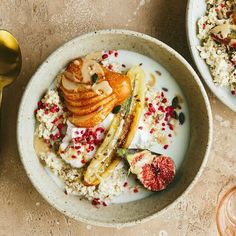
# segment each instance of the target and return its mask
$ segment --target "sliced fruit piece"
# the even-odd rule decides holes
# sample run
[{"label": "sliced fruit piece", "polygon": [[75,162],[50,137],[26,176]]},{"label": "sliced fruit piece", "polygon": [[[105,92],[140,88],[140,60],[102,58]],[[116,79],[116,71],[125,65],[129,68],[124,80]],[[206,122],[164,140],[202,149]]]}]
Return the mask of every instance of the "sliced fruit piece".
[{"label": "sliced fruit piece", "polygon": [[71,62],[70,62],[65,71],[64,74],[68,79],[74,82],[82,82],[83,78],[82,77],[81,69],[83,62],[81,58],[77,58],[79,59],[76,59]]},{"label": "sliced fruit piece", "polygon": [[144,106],[145,94],[145,88],[144,84],[145,74],[142,68],[138,66],[134,66],[129,70],[127,74],[131,81],[134,81],[134,89],[132,99],[132,103],[131,105],[132,109],[127,119],[131,122],[128,124],[126,137],[124,137],[122,142],[120,145],[120,147],[128,148],[132,141],[136,131]]},{"label": "sliced fruit piece", "polygon": [[80,116],[72,115],[72,116],[68,118],[71,123],[78,127],[82,127],[86,128],[93,127],[98,124],[102,122],[112,110],[117,101],[116,98],[105,105],[104,106],[100,111],[95,111],[87,115]]},{"label": "sliced fruit piece", "polygon": [[116,95],[118,100],[118,103],[121,103],[127,99],[130,95],[132,91],[131,82],[128,76],[123,74],[118,73],[108,70],[105,68],[103,68],[103,69],[105,73],[105,77],[108,82]]},{"label": "sliced fruit piece", "polygon": [[104,72],[102,66],[95,60],[93,60],[84,58],[82,59],[83,63],[83,64],[81,68],[82,79],[83,83],[86,83],[91,84],[91,77],[93,74],[97,74],[99,78],[102,77],[104,77]]},{"label": "sliced fruit piece", "polygon": [[127,113],[129,110],[131,102],[131,99],[128,99],[122,106],[120,113],[116,114],[113,119],[108,132],[103,142],[100,146],[96,152],[94,157],[90,163],[84,175],[84,178],[85,184],[90,185],[96,185],[100,183],[102,176],[103,173],[106,172],[107,167],[109,166],[111,162],[118,143],[118,140],[123,130],[123,127],[125,122],[123,117],[123,113]]},{"label": "sliced fruit piece", "polygon": [[87,91],[91,90],[91,85],[88,85],[76,82],[72,82],[71,80],[67,80],[69,79],[64,75],[62,75],[61,78],[61,83],[63,88],[69,92],[89,92]]},{"label": "sliced fruit piece", "polygon": [[62,85],[65,90],[72,91],[76,91],[76,90],[79,86],[79,84],[71,81],[72,80],[67,79],[65,75],[62,75],[61,80]]},{"label": "sliced fruit piece", "polygon": [[86,59],[91,60],[101,61],[102,59],[102,55],[103,55],[102,51],[95,51],[97,52],[93,52],[85,56]]},{"label": "sliced fruit piece", "polygon": [[68,98],[67,99],[73,100],[84,99],[90,99],[90,98],[98,96],[95,92],[91,91],[78,93],[79,92],[69,92],[61,86],[60,89],[63,93],[64,96]]},{"label": "sliced fruit piece", "polygon": [[130,149],[132,150],[124,149],[118,149],[118,154],[127,160],[130,166],[130,171],[137,176],[140,181],[144,187],[151,191],[160,191],[164,189],[173,181],[175,174],[175,166],[174,162],[170,157],[162,155],[153,154],[148,150],[140,150]]},{"label": "sliced fruit piece", "polygon": [[106,104],[113,100],[116,100],[116,98],[115,94],[111,94],[111,95],[98,102],[93,105],[87,106],[89,105],[81,106],[72,106],[67,102],[66,101],[66,106],[69,111],[75,115],[81,116],[82,115],[86,115],[103,108]]},{"label": "sliced fruit piece", "polygon": [[119,119],[114,119],[111,125],[111,129],[106,136],[105,140],[106,146],[100,146],[97,151],[94,157],[90,163],[86,171],[84,176],[84,180],[86,185],[95,185],[99,183],[101,178],[100,177],[100,176],[110,164],[113,156],[114,151],[118,141],[120,134],[122,131],[123,126],[124,122],[125,121],[121,122],[120,121],[121,116]]},{"label": "sliced fruit piece", "polygon": [[97,95],[97,96],[87,99],[82,99],[74,100],[68,99],[65,95],[64,97],[65,101],[72,106],[82,106],[94,104],[101,101],[102,100],[107,97],[109,96],[101,95]]}]

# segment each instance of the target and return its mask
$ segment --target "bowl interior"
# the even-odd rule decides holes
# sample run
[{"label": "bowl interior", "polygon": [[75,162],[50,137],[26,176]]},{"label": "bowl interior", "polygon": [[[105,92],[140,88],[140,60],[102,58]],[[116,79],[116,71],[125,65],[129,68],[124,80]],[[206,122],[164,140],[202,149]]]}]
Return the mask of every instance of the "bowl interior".
[{"label": "bowl interior", "polygon": [[234,111],[236,111],[236,101],[235,97],[231,95],[230,89],[226,87],[220,87],[214,84],[209,68],[205,61],[200,56],[199,52],[197,48],[201,43],[197,36],[197,21],[205,14],[206,10],[206,1],[204,0],[189,0],[188,5],[187,13],[186,22],[188,41],[191,53],[197,67],[202,76],[206,83],[214,94],[218,97],[218,99]]},{"label": "bowl interior", "polygon": [[[24,166],[32,182],[37,189],[49,203],[64,213],[76,219],[93,224],[108,226],[120,226],[133,224],[142,220],[150,217],[159,212],[175,201],[189,186],[197,175],[206,155],[208,149],[211,120],[208,102],[203,88],[190,67],[184,65],[184,59],[179,60],[173,50],[156,40],[146,36],[132,32],[122,31],[101,31],[103,32],[93,33],[74,39],[60,48],[49,57],[38,70],[30,81],[23,97],[19,113],[18,122],[18,144]],[[154,59],[166,68],[174,77],[183,91],[188,102],[191,122],[191,134],[190,143],[181,172],[173,185],[166,190],[160,193],[151,195],[150,197],[138,201],[122,204],[114,205],[97,209],[85,200],[81,200],[77,197],[66,195],[61,190],[48,175],[36,156],[33,146],[33,138],[35,125],[34,112],[37,102],[50,85],[62,68],[72,59],[86,54],[92,51],[107,50],[109,49],[122,49],[134,51],[142,54]]]}]

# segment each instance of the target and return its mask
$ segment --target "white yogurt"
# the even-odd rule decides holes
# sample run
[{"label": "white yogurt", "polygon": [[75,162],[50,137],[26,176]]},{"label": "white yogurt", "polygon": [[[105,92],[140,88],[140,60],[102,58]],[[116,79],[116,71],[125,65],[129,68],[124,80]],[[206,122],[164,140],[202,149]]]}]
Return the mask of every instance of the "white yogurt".
[{"label": "white yogurt", "polygon": [[[142,67],[146,75],[145,81],[148,82],[151,78],[150,73],[155,74],[157,79],[154,89],[160,91],[163,87],[168,88],[168,92],[165,93],[168,100],[170,100],[177,95],[180,95],[184,100],[181,111],[184,112],[186,118],[184,125],[177,125],[176,130],[176,135],[171,139],[170,144],[171,144],[168,149],[163,149],[163,145],[161,145],[156,142],[150,142],[151,138],[151,134],[147,131],[138,129],[134,138],[132,142],[131,147],[135,147],[137,146],[145,148],[148,146],[151,151],[162,154],[170,156],[174,160],[176,167],[177,173],[180,168],[184,160],[186,151],[188,147],[189,141],[190,131],[189,114],[186,100],[183,93],[173,77],[165,68],[155,61],[143,55],[134,52],[123,50],[118,50],[118,58],[111,54],[104,64],[125,65],[125,67],[120,66],[122,71],[126,71],[133,66],[142,63],[141,67]],[[128,182],[126,189],[120,196],[116,197],[111,201],[114,203],[123,203],[138,200],[146,197],[153,193],[143,188],[138,184],[134,175],[130,174],[127,182]],[[107,128],[108,128],[114,115],[110,114],[105,121],[101,124]],[[133,192],[134,188],[139,185],[138,192]],[[58,181],[54,181],[59,184],[62,188],[62,183]],[[159,71],[162,75],[157,75],[155,71]],[[140,126],[146,126],[140,120]],[[53,175],[52,173],[48,171],[48,174]],[[59,177],[53,177],[54,180]]]}]

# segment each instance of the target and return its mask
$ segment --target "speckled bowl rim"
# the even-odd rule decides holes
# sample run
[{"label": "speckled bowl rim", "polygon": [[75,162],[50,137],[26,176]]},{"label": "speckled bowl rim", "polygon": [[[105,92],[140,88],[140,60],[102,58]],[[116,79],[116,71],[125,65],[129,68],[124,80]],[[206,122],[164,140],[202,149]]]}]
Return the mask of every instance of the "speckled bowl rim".
[{"label": "speckled bowl rim", "polygon": [[27,91],[30,87],[35,75],[37,74],[37,71],[41,69],[53,56],[64,48],[71,44],[75,41],[79,39],[83,39],[89,38],[94,35],[119,34],[124,34],[128,36],[135,36],[141,39],[149,41],[156,44],[161,47],[167,51],[179,60],[187,69],[192,75],[203,97],[206,106],[209,125],[208,138],[208,142],[204,157],[201,165],[198,172],[191,183],[182,194],[178,197],[171,203],[161,210],[151,215],[140,220],[136,220],[123,223],[107,223],[99,222],[92,220],[88,220],[81,217],[73,214],[69,212],[64,212],[60,207],[55,205],[53,201],[45,196],[43,192],[39,189],[36,183],[27,171],[27,163],[25,163],[23,156],[25,155],[21,149],[20,130],[20,125],[21,115],[23,108],[26,92],[23,95],[20,104],[18,113],[17,126],[17,143],[20,156],[22,162],[28,176],[32,183],[36,189],[47,202],[54,207],[59,211],[64,214],[76,220],[78,220],[84,223],[93,225],[98,226],[120,228],[124,227],[133,226],[137,224],[146,222],[165,212],[170,208],[177,204],[180,199],[187,194],[198,180],[204,169],[207,163],[212,141],[213,129],[212,113],[208,97],[203,85],[196,73],[187,61],[178,53],[173,49],[164,43],[159,40],[147,35],[133,31],[128,30],[116,29],[110,29],[108,30],[103,30],[91,32],[77,37],[67,42],[54,51],[39,67],[31,78],[26,87],[25,91]]}]

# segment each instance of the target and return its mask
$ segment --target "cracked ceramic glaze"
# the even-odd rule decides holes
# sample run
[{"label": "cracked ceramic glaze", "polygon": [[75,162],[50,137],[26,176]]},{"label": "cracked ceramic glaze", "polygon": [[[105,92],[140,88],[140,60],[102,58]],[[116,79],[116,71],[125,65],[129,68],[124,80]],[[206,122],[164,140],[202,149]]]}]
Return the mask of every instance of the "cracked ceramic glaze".
[{"label": "cracked ceramic glaze", "polygon": [[[196,184],[189,193],[179,200],[177,204],[171,207],[165,212],[149,222],[129,228],[119,229],[102,228],[80,223],[63,215],[53,208],[39,195],[30,182],[21,164],[16,148],[16,117],[20,98],[29,79],[38,66],[50,53],[63,43],[74,37],[96,29],[113,28],[126,28],[149,34],[160,39],[174,48],[190,61],[185,35],[185,26],[184,17],[187,0],[180,0],[177,5],[175,0],[146,0],[144,5],[133,15],[141,1],[112,0],[108,2],[104,0],[71,0],[43,1],[2,0],[0,6],[0,27],[9,29],[15,34],[21,45],[24,58],[22,71],[20,79],[15,84],[4,91],[4,101],[2,107],[2,113],[1,142],[5,144],[1,146],[0,163],[0,188],[1,192],[0,203],[2,207],[0,213],[0,235],[81,235],[116,235],[143,235],[158,236],[164,233],[168,235],[207,235],[217,235],[215,220],[216,203],[229,188],[236,184],[235,170],[236,166],[235,156],[236,150],[235,142],[236,134],[236,127],[235,114],[224,106],[208,91],[213,110],[214,132],[213,145],[206,168]],[[112,9],[119,9],[115,13]],[[132,15],[133,20],[128,22]]]}]

